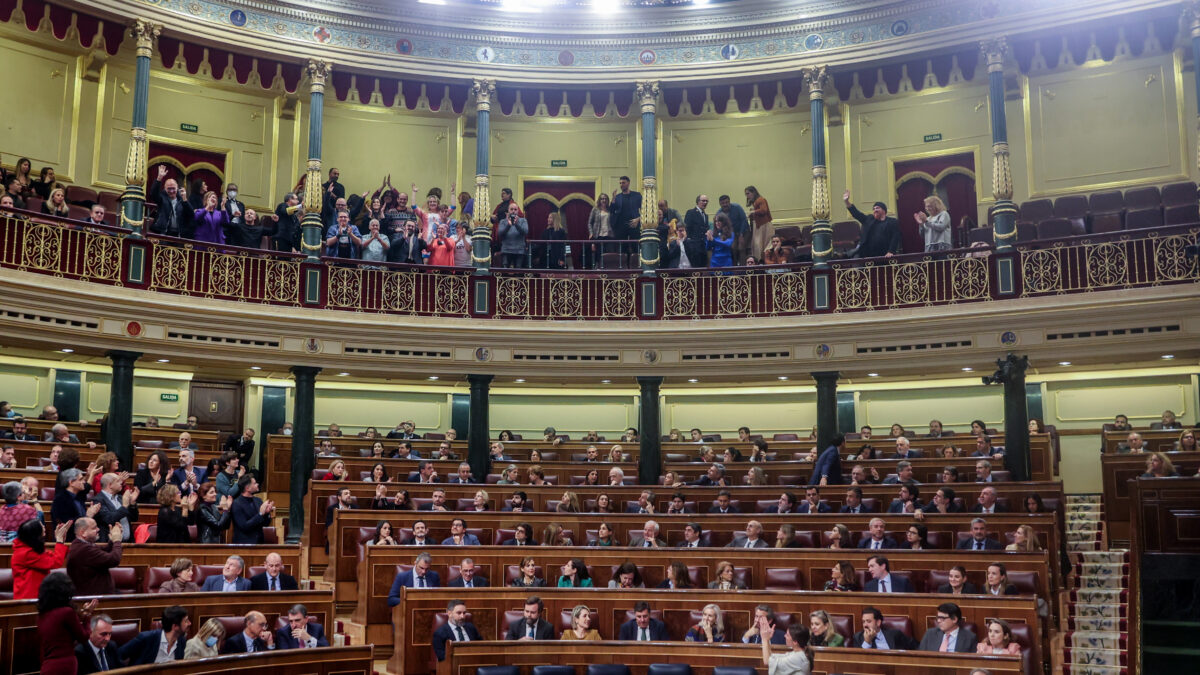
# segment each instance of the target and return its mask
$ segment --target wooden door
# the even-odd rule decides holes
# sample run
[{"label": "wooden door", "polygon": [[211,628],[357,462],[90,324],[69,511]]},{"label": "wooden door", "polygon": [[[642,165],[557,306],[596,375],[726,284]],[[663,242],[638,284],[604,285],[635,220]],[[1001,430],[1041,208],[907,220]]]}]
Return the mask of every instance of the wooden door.
[{"label": "wooden door", "polygon": [[238,382],[192,381],[190,387],[189,414],[197,417],[198,428],[205,430],[218,430],[224,433],[239,432],[243,429],[243,384]]}]

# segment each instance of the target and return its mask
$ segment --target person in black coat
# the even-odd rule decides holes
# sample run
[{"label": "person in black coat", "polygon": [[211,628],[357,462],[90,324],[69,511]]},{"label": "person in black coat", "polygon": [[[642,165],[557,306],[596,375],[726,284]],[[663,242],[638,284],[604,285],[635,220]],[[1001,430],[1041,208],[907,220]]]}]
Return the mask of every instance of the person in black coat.
[{"label": "person in black coat", "polygon": [[423,252],[426,248],[426,244],[417,230],[417,224],[413,221],[408,221],[405,225],[404,230],[400,232],[393,232],[387,255],[388,262],[415,264],[423,264],[424,260]]},{"label": "person in black coat", "polygon": [[511,623],[505,639],[510,640],[554,640],[554,628],[552,624],[541,618],[544,608],[544,603],[539,596],[531,596],[525,601],[522,618]]},{"label": "person in black coat", "polygon": [[195,508],[199,497],[194,493],[184,499],[175,485],[167,485],[158,493],[158,501],[161,506],[158,513],[156,543],[165,543],[188,544],[193,543],[188,527],[196,523],[196,513]]},{"label": "person in black coat", "polygon": [[260,498],[252,496],[258,491],[258,483],[251,474],[245,474],[238,480],[239,496],[233,501],[232,508],[233,530],[232,544],[264,544],[264,528],[270,521],[275,508],[273,501],[263,502]]},{"label": "person in black coat", "polygon": [[170,463],[166,453],[160,450],[156,450],[150,455],[144,468],[139,468],[135,474],[134,485],[138,490],[137,502],[141,504],[153,504],[157,502],[159,490],[168,483],[171,473]]},{"label": "person in black coat", "polygon": [[255,445],[254,437],[255,433],[254,429],[246,427],[241,435],[230,435],[225,443],[224,450],[235,452],[238,456],[240,466],[246,466],[249,470],[251,458],[253,454]]},{"label": "person in black coat", "polygon": [[288,193],[280,204],[275,208],[276,225],[271,236],[274,249],[283,252],[293,252],[299,249],[301,241],[301,223],[299,215],[302,208],[301,201],[296,193]]},{"label": "person in black coat", "polygon": [[105,614],[99,614],[92,617],[90,621],[90,633],[88,641],[76,645],[75,650],[79,675],[88,675],[92,673],[110,670],[121,667],[122,663],[116,645],[111,641],[112,635],[112,619]]},{"label": "person in black coat", "polygon": [[176,179],[166,179],[167,169],[166,165],[159,165],[157,178],[151,185],[147,199],[158,206],[155,220],[150,228],[151,232],[174,237],[191,238],[194,233],[194,210],[189,206],[185,191],[179,189]]},{"label": "person in black coat", "polygon": [[858,246],[853,251],[850,257],[863,258],[881,257],[894,255],[902,253],[901,234],[898,219],[887,214],[887,205],[882,202],[874,202],[871,215],[864,214],[852,204],[849,189],[843,192],[843,201],[851,216],[860,223],[862,228]]},{"label": "person in black coat", "polygon": [[642,641],[643,630],[650,641],[664,641],[669,639],[664,622],[650,616],[650,605],[645,601],[638,601],[634,607],[634,618],[622,624],[619,629],[618,640],[627,641]]},{"label": "person in black coat", "polygon": [[[70,468],[61,472],[60,476],[67,484],[67,488],[57,488],[51,508],[51,517],[54,523],[63,523],[76,520],[86,516],[94,516],[100,508],[98,504],[89,505],[86,500],[88,489],[86,476],[80,469]],[[74,528],[68,528],[67,541],[74,541]]]},{"label": "person in black coat", "polygon": [[301,647],[301,640],[305,643],[305,648],[326,647],[330,646],[321,623],[309,621],[306,607],[302,604],[296,604],[289,609],[288,616],[288,625],[275,631],[275,644],[277,649],[296,649]]},{"label": "person in black coat", "polygon": [[466,621],[467,609],[465,603],[460,600],[452,600],[447,607],[448,622],[435,630],[432,636],[432,646],[438,661],[444,661],[446,657],[446,642],[451,641],[462,641],[464,634],[467,641],[478,641],[482,639],[481,635],[473,623]]},{"label": "person in black coat", "polygon": [[687,232],[683,247],[692,268],[703,268],[708,266],[708,257],[706,239],[711,221],[705,210],[708,203],[707,195],[701,194],[696,197],[696,206],[686,212],[684,219],[684,225]]},{"label": "person in black coat", "polygon": [[228,496],[219,496],[213,482],[203,483],[198,491],[201,503],[196,516],[196,524],[198,529],[197,538],[199,543],[224,543],[224,533],[230,526],[232,522],[232,498]]},{"label": "person in black coat", "polygon": [[181,661],[184,657],[187,634],[191,621],[185,608],[177,605],[165,608],[161,620],[162,629],[143,631],[119,649],[120,657],[130,666],[152,664],[156,662],[164,632],[166,633],[169,652],[172,656],[172,660]]}]

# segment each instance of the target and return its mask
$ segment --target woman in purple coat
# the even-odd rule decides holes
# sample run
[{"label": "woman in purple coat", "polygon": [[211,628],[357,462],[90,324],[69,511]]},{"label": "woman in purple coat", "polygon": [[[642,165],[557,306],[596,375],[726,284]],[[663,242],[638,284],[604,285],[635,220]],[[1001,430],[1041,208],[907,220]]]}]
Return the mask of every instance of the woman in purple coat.
[{"label": "woman in purple coat", "polygon": [[210,191],[205,194],[203,202],[204,208],[196,210],[194,214],[194,240],[218,244],[225,244],[225,230],[230,224],[226,210],[219,208],[217,193]]}]

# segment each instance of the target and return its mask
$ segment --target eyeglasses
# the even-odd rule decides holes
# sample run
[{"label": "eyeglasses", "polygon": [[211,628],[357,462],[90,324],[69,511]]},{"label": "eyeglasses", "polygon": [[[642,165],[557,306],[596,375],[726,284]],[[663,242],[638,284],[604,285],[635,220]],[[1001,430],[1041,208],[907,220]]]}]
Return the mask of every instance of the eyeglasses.
[{"label": "eyeglasses", "polygon": [[946,620],[950,620],[948,619],[952,618],[946,615],[938,615],[937,617],[936,615],[936,620],[941,621]]}]

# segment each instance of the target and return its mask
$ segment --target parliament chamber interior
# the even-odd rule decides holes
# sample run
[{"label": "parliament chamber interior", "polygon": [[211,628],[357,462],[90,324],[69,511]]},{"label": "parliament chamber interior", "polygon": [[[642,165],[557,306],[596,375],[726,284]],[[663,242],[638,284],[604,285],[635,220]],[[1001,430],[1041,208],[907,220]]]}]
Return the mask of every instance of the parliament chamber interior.
[{"label": "parliament chamber interior", "polygon": [[503,675],[1148,675],[1195,671],[1200,630],[1200,416],[1200,115],[1200,2],[1193,0],[287,0],[0,0],[0,127],[0,675],[116,672]]}]

